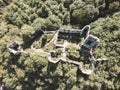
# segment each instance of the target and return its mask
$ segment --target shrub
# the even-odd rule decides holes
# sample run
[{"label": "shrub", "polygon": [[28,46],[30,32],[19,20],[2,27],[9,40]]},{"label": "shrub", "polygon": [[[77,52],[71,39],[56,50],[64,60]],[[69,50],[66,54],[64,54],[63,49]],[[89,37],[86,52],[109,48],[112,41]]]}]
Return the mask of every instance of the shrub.
[{"label": "shrub", "polygon": [[60,28],[62,24],[62,22],[57,16],[53,15],[52,15],[47,18],[46,19],[45,26],[46,24],[46,30],[56,30]]},{"label": "shrub", "polygon": [[89,24],[91,22],[96,19],[99,13],[99,12],[95,7],[91,5],[88,5],[86,6],[82,9],[78,9],[73,12],[72,15],[72,22],[77,24],[84,25]]},{"label": "shrub", "polygon": [[43,18],[37,18],[37,20],[36,18],[32,24],[33,27],[36,28],[41,27],[44,31],[46,29],[46,25],[45,24],[46,20]]}]

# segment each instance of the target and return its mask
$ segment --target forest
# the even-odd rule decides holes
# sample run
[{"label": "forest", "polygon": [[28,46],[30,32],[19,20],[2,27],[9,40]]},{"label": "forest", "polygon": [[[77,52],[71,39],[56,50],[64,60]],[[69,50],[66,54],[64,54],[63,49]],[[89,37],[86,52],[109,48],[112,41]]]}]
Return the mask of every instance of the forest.
[{"label": "forest", "polygon": [[[4,82],[4,86],[3,90],[120,90],[120,0],[0,0],[0,85]],[[97,58],[103,57],[107,58],[107,61],[99,62],[95,62],[95,71],[90,75],[85,75],[81,73],[76,65],[68,63],[60,62],[56,65],[49,63],[46,55],[31,49],[29,45],[29,41],[35,29],[40,28],[44,31],[56,31],[60,28],[71,29],[82,29],[86,24],[91,26],[90,34],[97,36],[100,40],[100,44],[94,49],[93,55]],[[32,45],[37,49],[43,48],[42,49],[47,52],[53,49],[53,43],[47,46],[44,46],[53,38],[54,34],[45,34],[40,37],[34,41]],[[87,62],[80,58],[79,52],[78,48],[72,46],[68,47],[68,52],[67,56],[69,60],[73,60],[83,62],[85,65],[85,67],[88,67],[88,60]],[[7,47],[16,40],[24,50],[24,51],[28,53],[23,53],[19,56],[13,55],[9,52]],[[57,52],[59,53],[59,49]]]}]

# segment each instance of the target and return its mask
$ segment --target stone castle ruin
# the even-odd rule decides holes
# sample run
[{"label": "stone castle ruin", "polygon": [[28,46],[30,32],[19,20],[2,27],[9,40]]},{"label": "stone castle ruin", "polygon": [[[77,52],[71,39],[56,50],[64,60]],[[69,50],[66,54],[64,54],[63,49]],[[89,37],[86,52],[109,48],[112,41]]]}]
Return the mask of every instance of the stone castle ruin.
[{"label": "stone castle ruin", "polygon": [[[54,50],[52,50],[48,52],[43,52],[46,53],[47,53],[48,57],[48,61],[52,63],[56,64],[61,61],[74,64],[77,65],[79,70],[84,74],[90,75],[94,70],[95,69],[94,67],[94,63],[97,61],[107,60],[103,58],[104,59],[96,59],[92,54],[92,53],[95,48],[99,43],[100,42],[99,38],[90,34],[90,27],[91,26],[87,25],[85,26],[81,29],[72,29],[68,30],[61,28],[56,32],[54,37],[53,38],[50,42],[53,42],[54,44]],[[79,46],[80,49],[81,47],[81,51],[84,57],[86,57],[86,55],[88,55],[90,59],[90,65],[89,69],[85,70],[80,62],[75,61],[71,60],[67,60],[67,52],[66,48],[70,43],[74,43]],[[15,42],[13,43],[9,46],[8,47],[9,52],[13,54],[14,55],[19,55],[24,52],[23,50],[19,48],[19,44],[18,44]],[[31,38],[31,40],[32,44],[34,40],[40,36],[41,38],[41,35],[46,34],[52,33],[54,32],[50,31],[43,32],[42,29],[36,29]],[[56,53],[55,49],[56,49],[59,48],[62,50],[61,55],[56,59],[58,60],[53,60],[53,56],[54,57]],[[79,43],[81,38],[84,38],[83,42],[82,40],[82,44],[81,46],[77,43]],[[34,50],[38,50],[36,49],[32,47]],[[48,42],[47,46],[49,44]]]}]

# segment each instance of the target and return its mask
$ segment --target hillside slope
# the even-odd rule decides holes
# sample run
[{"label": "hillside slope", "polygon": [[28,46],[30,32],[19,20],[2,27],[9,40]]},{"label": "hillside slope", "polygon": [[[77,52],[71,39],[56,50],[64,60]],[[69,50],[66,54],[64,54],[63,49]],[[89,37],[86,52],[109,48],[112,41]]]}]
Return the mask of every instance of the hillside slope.
[{"label": "hillside slope", "polygon": [[[0,79],[4,82],[6,87],[10,90],[120,90],[120,79],[119,81],[120,74],[120,14],[119,10],[120,4],[118,0],[109,2],[105,0],[101,3],[100,0],[75,0],[77,1],[71,0],[54,0],[56,1],[48,0],[17,0],[11,1],[8,3],[4,2],[7,0],[1,0],[0,2],[4,3],[5,6],[0,9],[1,20],[0,27]],[[82,74],[79,70],[77,66],[69,63],[60,62],[56,65],[48,62],[47,55],[44,54],[31,49],[29,44],[25,50],[26,53],[22,53],[21,56],[15,56],[10,54],[7,48],[13,41],[17,41],[22,46],[27,45],[32,33],[33,33],[35,28],[41,27],[44,30],[50,31],[51,30],[56,30],[61,27],[68,28],[68,29],[73,28],[81,28],[88,23],[91,27],[90,33],[100,38],[100,44],[96,48],[93,54],[96,58],[106,57],[109,61],[101,62],[95,62],[95,70],[90,76]],[[44,47],[44,45],[50,41],[53,38],[54,34],[47,34],[38,39],[34,41],[33,46],[38,49],[41,48],[47,52],[53,49],[53,44],[52,43],[49,45]],[[68,59],[82,62],[87,67],[90,61],[86,62],[81,58],[80,59],[78,48],[70,46],[68,49]]]}]

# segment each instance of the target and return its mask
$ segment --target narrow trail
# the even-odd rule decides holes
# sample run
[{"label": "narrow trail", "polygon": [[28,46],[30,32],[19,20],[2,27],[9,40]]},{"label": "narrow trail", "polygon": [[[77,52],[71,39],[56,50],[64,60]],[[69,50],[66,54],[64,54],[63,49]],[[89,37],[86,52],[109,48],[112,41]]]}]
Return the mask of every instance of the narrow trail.
[{"label": "narrow trail", "polygon": [[55,40],[57,36],[57,33],[55,33],[54,37],[44,46],[46,47],[47,46]]},{"label": "narrow trail", "polygon": [[46,52],[41,48],[42,49],[37,49],[32,46],[31,45],[31,49],[38,53],[40,53],[40,55],[47,56],[48,56],[48,53]]}]

